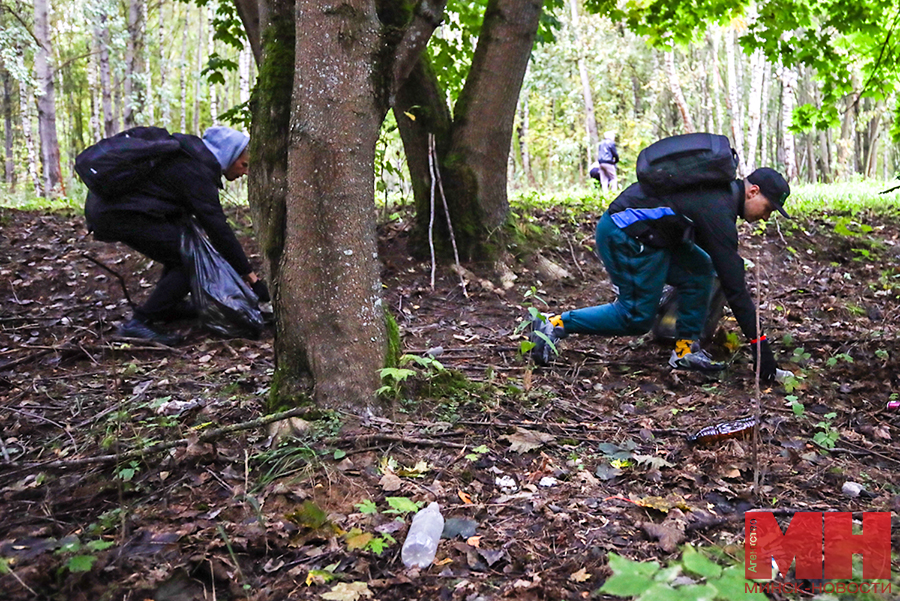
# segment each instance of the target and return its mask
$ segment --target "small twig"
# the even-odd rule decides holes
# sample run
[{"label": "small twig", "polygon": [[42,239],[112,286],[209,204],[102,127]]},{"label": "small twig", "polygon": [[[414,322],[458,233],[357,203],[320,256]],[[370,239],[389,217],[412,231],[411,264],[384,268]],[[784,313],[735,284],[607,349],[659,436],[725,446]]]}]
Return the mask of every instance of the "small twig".
[{"label": "small twig", "polygon": [[436,154],[434,138],[434,134],[429,134],[429,153],[434,156],[434,174],[442,200],[450,237],[454,254],[455,262],[464,296],[469,299],[467,291],[466,284],[462,271],[453,227],[445,194],[443,188]]},{"label": "small twig", "polygon": [[117,272],[107,266],[87,253],[83,253],[83,257],[90,261],[117,278],[121,286],[125,298],[130,307],[134,308],[136,306],[129,294],[124,278]]},{"label": "small twig", "polygon": [[[429,172],[431,180],[430,189],[430,210],[428,232],[428,238],[430,250],[431,264],[430,284],[432,292],[435,288],[435,282],[436,262],[433,231],[435,208],[435,191],[436,179],[434,176],[434,158],[430,150],[428,154],[429,168]],[[433,136],[429,134],[429,141]]]},{"label": "small twig", "polygon": [[72,435],[66,427],[59,423],[40,415],[18,409],[5,405],[0,405],[0,409],[8,410],[21,415],[43,421],[59,428],[67,434],[77,454],[78,448],[77,443]]},{"label": "small twig", "polygon": [[754,426],[752,430],[752,460],[754,472],[754,494],[758,500],[761,496],[760,489],[760,474],[758,449],[759,445],[759,430],[761,422],[761,389],[760,385],[761,363],[761,349],[762,345],[761,336],[760,304],[761,298],[760,258],[757,253],[756,270],[757,302],[756,307],[756,331],[757,341],[755,350],[756,354],[754,409]]},{"label": "small twig", "polygon": [[574,252],[574,249],[570,238],[567,237],[567,240],[571,255],[574,263],[583,278],[585,278],[585,274],[578,261]]}]

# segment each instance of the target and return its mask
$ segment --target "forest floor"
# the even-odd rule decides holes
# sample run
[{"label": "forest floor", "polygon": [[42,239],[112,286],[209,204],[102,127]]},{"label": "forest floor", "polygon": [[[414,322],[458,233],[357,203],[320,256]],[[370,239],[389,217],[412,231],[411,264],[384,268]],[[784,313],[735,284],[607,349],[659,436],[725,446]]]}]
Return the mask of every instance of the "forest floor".
[{"label": "forest floor", "polygon": [[[435,290],[429,286],[430,265],[407,257],[406,230],[399,221],[379,229],[386,298],[400,325],[404,353],[421,357],[436,347],[447,374],[427,360],[405,366],[417,374],[393,389],[395,413],[348,428],[334,414],[308,425],[297,421],[220,431],[261,417],[273,366],[271,330],[258,340],[209,338],[192,323],[174,324],[188,339],[175,349],[114,339],[115,324],[130,314],[118,280],[86,258],[88,254],[122,275],[136,301],[146,296],[160,269],[126,247],[93,241],[79,215],[0,210],[0,580],[0,598],[53,600],[334,599],[545,600],[615,598],[595,591],[610,578],[615,555],[682,567],[658,581],[662,588],[716,582],[719,598],[746,598],[728,589],[724,574],[742,574],[744,512],[753,508],[776,511],[783,525],[795,511],[897,511],[900,507],[899,413],[885,408],[900,386],[900,270],[900,220],[858,216],[854,222],[826,214],[759,228],[742,225],[742,254],[759,265],[765,327],[783,366],[798,376],[785,386],[762,387],[758,447],[740,437],[688,446],[686,434],[753,414],[756,390],[746,345],[736,352],[730,369],[716,376],[674,371],[666,365],[671,347],[648,336],[613,339],[571,336],[553,368],[532,368],[518,353],[527,305],[555,312],[614,299],[605,271],[591,253],[596,213],[577,217],[557,209],[523,213],[523,229],[544,236],[543,254],[575,277],[541,282],[532,257],[514,261],[515,284],[505,289],[498,278],[473,264],[465,296],[454,271],[439,267]],[[450,524],[433,565],[423,570],[404,569],[399,553],[415,504],[437,501]],[[714,558],[725,571],[714,574],[687,558],[686,543]],[[245,209],[229,209],[247,249],[253,248]],[[712,350],[724,355],[736,322],[726,317]],[[892,549],[897,552],[900,530],[893,528]]]}]

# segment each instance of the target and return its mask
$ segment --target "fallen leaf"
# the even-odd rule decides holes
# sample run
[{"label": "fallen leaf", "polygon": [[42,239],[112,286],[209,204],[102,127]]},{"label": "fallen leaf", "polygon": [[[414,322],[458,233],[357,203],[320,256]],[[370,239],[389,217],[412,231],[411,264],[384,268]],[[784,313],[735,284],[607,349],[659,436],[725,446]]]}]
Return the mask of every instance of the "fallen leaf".
[{"label": "fallen leaf", "polygon": [[652,522],[647,522],[641,523],[641,527],[650,538],[658,541],[658,545],[663,551],[671,553],[678,549],[678,546],[686,539],[685,534],[686,520],[684,515],[678,508],[674,508],[669,511],[669,514],[663,522],[659,524]]},{"label": "fallen leaf", "polygon": [[473,502],[470,495],[467,493],[460,490],[458,493],[459,498],[466,504],[472,504]]},{"label": "fallen leaf", "polygon": [[367,583],[358,581],[349,583],[340,583],[333,587],[330,592],[321,594],[321,598],[330,601],[358,601],[362,596],[371,597],[372,593],[368,588]]},{"label": "fallen leaf", "polygon": [[581,583],[586,581],[590,579],[591,575],[587,573],[586,568],[582,568],[577,571],[573,573],[569,576],[569,580],[572,581]]},{"label": "fallen leaf", "polygon": [[879,426],[872,429],[875,436],[884,440],[891,440],[891,434],[886,426]]},{"label": "fallen leaf", "polygon": [[470,536],[466,541],[466,543],[473,547],[478,548],[480,544],[481,536]]},{"label": "fallen leaf", "polygon": [[402,482],[400,478],[396,475],[392,473],[388,473],[383,476],[379,482],[379,484],[383,489],[384,491],[391,492],[399,490],[401,487]]},{"label": "fallen leaf", "polygon": [[510,450],[514,451],[521,454],[539,448],[544,444],[555,440],[554,436],[546,433],[537,432],[517,427],[515,433],[499,437],[510,441]]},{"label": "fallen leaf", "polygon": [[373,536],[371,533],[361,531],[359,528],[352,528],[345,537],[347,545],[347,549],[351,551],[361,549],[363,548],[372,540]]}]

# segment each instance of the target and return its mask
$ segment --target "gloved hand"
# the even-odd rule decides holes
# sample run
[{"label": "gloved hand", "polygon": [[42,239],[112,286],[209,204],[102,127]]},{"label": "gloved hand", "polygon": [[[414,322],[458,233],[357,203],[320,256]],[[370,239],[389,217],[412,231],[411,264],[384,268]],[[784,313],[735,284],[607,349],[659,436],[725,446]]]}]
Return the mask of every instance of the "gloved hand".
[{"label": "gloved hand", "polygon": [[265,283],[262,279],[257,279],[252,285],[251,283],[251,288],[256,295],[259,301],[263,303],[271,302],[271,298],[267,287]]},{"label": "gloved hand", "polygon": [[[764,339],[759,342],[760,374],[760,380],[763,382],[771,382],[775,380],[776,374],[778,367],[772,350],[767,340]],[[755,344],[752,344],[750,348],[755,368],[757,359],[757,349]]]}]

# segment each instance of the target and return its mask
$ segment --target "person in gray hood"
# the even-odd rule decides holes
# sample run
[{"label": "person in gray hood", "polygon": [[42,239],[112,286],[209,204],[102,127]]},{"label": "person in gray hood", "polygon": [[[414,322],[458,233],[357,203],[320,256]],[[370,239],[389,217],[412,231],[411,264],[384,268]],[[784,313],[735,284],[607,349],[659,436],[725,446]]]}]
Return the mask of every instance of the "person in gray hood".
[{"label": "person in gray hood", "polygon": [[134,308],[133,317],[118,329],[119,336],[150,340],[169,345],[180,343],[180,336],[163,333],[152,327],[154,323],[171,321],[191,314],[192,309],[185,299],[190,290],[190,278],[180,254],[180,241],[189,216],[194,216],[204,229],[213,245],[264,303],[270,300],[266,285],[255,273],[234,233],[228,224],[219,200],[222,178],[233,181],[247,174],[249,169],[249,136],[230,127],[214,126],[206,130],[202,138],[186,134],[173,133],[182,150],[159,163],[139,185],[115,198],[103,198],[89,191],[86,201],[85,214],[88,227],[97,240],[123,243],[162,265],[163,273],[149,297],[142,305]]}]

